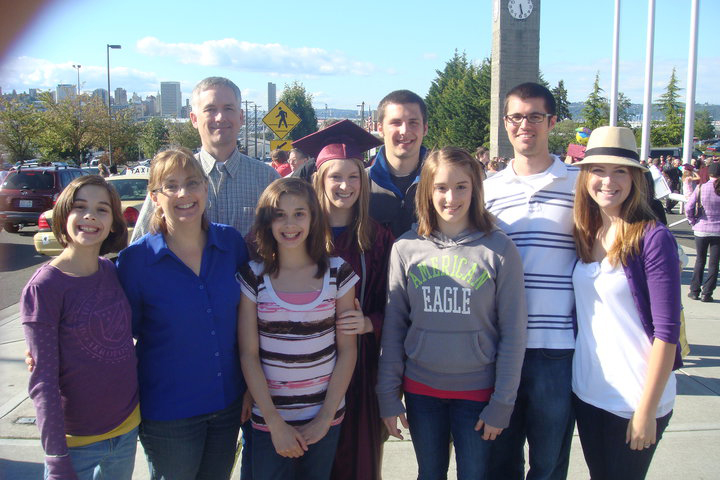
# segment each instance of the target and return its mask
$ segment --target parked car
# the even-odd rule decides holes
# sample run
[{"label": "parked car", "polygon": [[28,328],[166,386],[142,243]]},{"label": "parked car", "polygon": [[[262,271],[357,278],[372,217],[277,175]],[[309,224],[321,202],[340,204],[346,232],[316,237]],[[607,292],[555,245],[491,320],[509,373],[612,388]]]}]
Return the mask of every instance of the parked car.
[{"label": "parked car", "polygon": [[17,233],[22,226],[37,225],[40,213],[53,207],[59,195],[65,187],[75,178],[86,175],[80,168],[60,167],[20,167],[9,173],[0,186],[0,222],[8,232]]},{"label": "parked car", "polygon": [[716,142],[707,146],[706,149],[707,152],[716,153],[720,152],[720,142]]},{"label": "parked car", "polygon": [[[114,186],[120,195],[123,215],[128,225],[128,239],[131,236],[141,208],[147,194],[148,175],[121,175],[105,178],[109,183]],[[52,209],[42,213],[38,220],[38,232],[34,237],[35,248],[38,253],[50,256],[56,256],[62,251],[62,247],[56,239],[52,231]]]}]

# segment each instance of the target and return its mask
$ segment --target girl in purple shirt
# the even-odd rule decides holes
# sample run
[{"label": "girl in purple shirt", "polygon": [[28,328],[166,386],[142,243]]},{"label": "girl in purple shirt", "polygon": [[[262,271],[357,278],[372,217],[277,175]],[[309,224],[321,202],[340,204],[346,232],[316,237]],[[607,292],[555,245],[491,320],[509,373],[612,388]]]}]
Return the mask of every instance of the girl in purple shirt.
[{"label": "girl in purple shirt", "polygon": [[53,233],[64,249],[60,255],[38,269],[23,290],[21,301],[21,315],[27,343],[35,365],[29,384],[29,393],[34,403],[44,451],[45,451],[45,479],[88,479],[97,478],[132,479],[140,418],[135,353],[132,339],[130,307],[118,280],[113,262],[98,256],[123,249],[127,242],[127,230],[118,193],[99,176],[85,176],[76,179],[65,188],[53,210]]}]

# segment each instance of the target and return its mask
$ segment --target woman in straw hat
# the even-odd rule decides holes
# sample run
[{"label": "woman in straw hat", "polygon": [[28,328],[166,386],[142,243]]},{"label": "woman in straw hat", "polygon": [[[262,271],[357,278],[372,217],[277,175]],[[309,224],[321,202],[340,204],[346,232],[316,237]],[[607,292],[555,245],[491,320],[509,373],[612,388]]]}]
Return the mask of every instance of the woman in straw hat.
[{"label": "woman in straw hat", "polygon": [[644,175],[646,168],[639,163],[634,135],[630,129],[622,127],[600,127],[591,134],[577,182],[574,212],[574,235],[579,257],[573,276],[579,330],[574,358],[572,383],[578,428],[585,458],[593,479],[641,479],[645,477],[657,444],[671,417],[675,396],[675,379],[672,371],[681,366],[678,345],[680,322],[680,275],[676,242],[669,230],[656,219],[648,205]]}]

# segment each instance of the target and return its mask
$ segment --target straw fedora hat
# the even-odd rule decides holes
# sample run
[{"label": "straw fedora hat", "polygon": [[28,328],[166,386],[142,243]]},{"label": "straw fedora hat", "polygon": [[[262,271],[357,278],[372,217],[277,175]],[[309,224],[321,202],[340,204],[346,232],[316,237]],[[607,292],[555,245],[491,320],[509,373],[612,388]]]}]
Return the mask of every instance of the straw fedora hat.
[{"label": "straw fedora hat", "polygon": [[638,168],[645,172],[649,170],[640,163],[634,133],[630,128],[622,127],[603,126],[599,127],[592,131],[588,141],[584,159],[580,162],[573,164],[580,166],[591,164],[608,164],[623,165]]}]

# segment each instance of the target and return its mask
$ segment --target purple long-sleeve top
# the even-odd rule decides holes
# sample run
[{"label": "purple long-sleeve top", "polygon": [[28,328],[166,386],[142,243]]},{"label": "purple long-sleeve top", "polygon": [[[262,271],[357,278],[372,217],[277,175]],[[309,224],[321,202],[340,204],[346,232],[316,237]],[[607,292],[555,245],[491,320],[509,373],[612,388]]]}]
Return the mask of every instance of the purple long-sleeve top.
[{"label": "purple long-sleeve top", "polygon": [[[692,225],[693,231],[720,237],[720,197],[715,191],[714,185],[715,179],[711,178],[710,180],[694,190],[685,205],[685,212],[689,222]],[[702,206],[702,212],[699,216],[695,214],[695,206],[697,199],[698,192],[700,192],[700,198]]]},{"label": "purple long-sleeve top", "polygon": [[34,405],[50,478],[76,478],[67,449],[66,434],[84,436],[105,434],[117,427],[130,416],[138,404],[137,363],[132,339],[130,306],[118,280],[113,262],[100,258],[98,271],[90,276],[78,277],[70,276],[47,263],[39,268],[24,288],[21,299],[21,315],[27,344],[36,364],[29,383],[29,393]]},{"label": "purple long-sleeve top", "polygon": [[641,250],[639,254],[629,256],[627,264],[623,266],[637,310],[646,333],[651,341],[656,338],[668,343],[675,343],[677,347],[673,370],[682,367],[679,341],[681,304],[680,295],[680,265],[676,241],[667,227],[658,222],[647,230],[641,242]]}]

